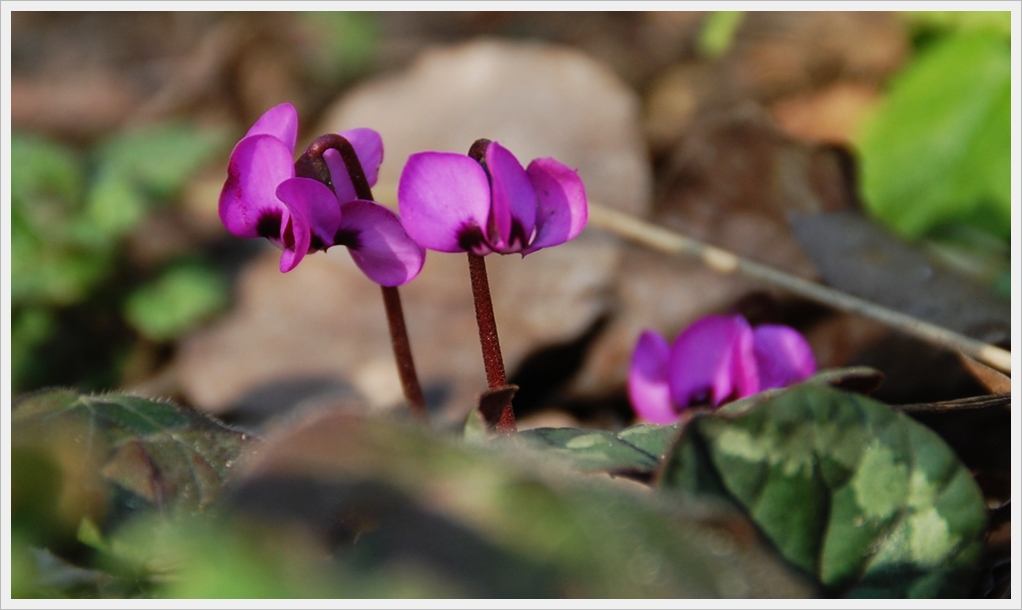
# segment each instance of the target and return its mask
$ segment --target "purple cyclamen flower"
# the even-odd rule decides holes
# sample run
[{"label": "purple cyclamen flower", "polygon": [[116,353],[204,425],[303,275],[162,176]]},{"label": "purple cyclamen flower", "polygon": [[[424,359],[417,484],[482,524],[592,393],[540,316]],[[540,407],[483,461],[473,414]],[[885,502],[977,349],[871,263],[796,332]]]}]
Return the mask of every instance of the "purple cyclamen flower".
[{"label": "purple cyclamen flower", "polygon": [[467,155],[444,152],[424,152],[411,155],[402,172],[398,189],[398,201],[403,223],[410,236],[426,248],[444,252],[467,252],[481,256],[494,252],[505,254],[518,252],[524,255],[574,239],[583,229],[587,219],[587,202],[584,186],[577,172],[552,158],[534,159],[525,170],[512,153],[498,143],[485,141],[485,152],[480,162]]},{"label": "purple cyclamen flower", "polygon": [[[234,235],[245,238],[265,237],[283,250],[279,268],[284,273],[294,269],[306,254],[338,245],[347,246],[355,262],[370,279],[384,286],[396,286],[411,280],[422,269],[425,251],[409,238],[396,214],[375,202],[359,199],[340,154],[332,148],[323,153],[333,188],[314,179],[296,176],[293,158],[298,130],[297,112],[291,104],[284,103],[272,108],[262,115],[232,151],[226,180],[219,199],[219,213],[224,226]],[[361,128],[339,133],[352,144],[370,185],[375,184],[383,155],[382,140],[376,130]]]},{"label": "purple cyclamen flower", "polygon": [[672,346],[655,331],[647,330],[641,334],[632,359],[628,382],[629,397],[636,412],[642,419],[659,424],[669,424],[678,420],[682,411],[690,406],[709,405],[716,406],[769,389],[786,386],[806,379],[816,371],[816,363],[810,347],[804,337],[792,328],[780,325],[762,325],[752,329],[742,316],[713,315],[698,320],[681,333]]}]

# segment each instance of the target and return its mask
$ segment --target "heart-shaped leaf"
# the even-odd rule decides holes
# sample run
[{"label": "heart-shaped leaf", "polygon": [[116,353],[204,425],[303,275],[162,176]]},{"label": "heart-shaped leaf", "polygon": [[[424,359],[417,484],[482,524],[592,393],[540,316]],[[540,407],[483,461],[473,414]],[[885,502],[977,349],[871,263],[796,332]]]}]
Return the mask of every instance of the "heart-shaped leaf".
[{"label": "heart-shaped leaf", "polygon": [[702,415],[692,418],[665,464],[659,480],[660,487],[723,496],[742,506],[787,560],[814,576],[833,593],[852,596],[923,597],[963,595],[968,589],[983,548],[986,514],[981,492],[968,471],[938,435],[912,419],[874,400],[817,384],[806,384],[787,390],[738,415]]},{"label": "heart-shaped leaf", "polygon": [[[82,458],[98,470],[101,478],[126,494],[118,494],[131,506],[154,506],[164,509],[201,510],[216,499],[235,466],[246,454],[253,439],[238,431],[230,429],[206,415],[165,402],[159,402],[131,395],[83,395],[67,390],[51,390],[25,397],[16,403],[12,412],[12,436],[15,445],[25,449],[42,446],[44,439],[62,438],[71,434],[67,442],[81,447]],[[43,448],[47,451],[53,450],[52,443]],[[116,490],[107,489],[108,496]]]}]

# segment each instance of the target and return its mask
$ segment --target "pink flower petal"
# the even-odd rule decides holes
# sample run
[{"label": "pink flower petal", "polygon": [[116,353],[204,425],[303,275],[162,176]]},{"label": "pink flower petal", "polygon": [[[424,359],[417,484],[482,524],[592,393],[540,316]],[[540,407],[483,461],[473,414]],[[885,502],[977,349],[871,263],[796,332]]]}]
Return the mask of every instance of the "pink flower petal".
[{"label": "pink flower petal", "polygon": [[276,197],[276,188],[281,182],[294,176],[291,153],[279,139],[270,135],[253,135],[242,139],[233,150],[230,157],[227,177],[219,199],[219,215],[226,229],[236,236],[246,238],[262,237],[277,238],[277,226],[270,226],[267,220],[270,216],[280,219],[285,206]]},{"label": "pink flower petal", "polygon": [[281,230],[279,238],[272,241],[283,248],[280,264],[280,271],[285,273],[295,268],[308,252],[310,244],[310,233],[308,221],[299,214],[285,213],[281,225]]},{"label": "pink flower petal", "polygon": [[406,283],[418,275],[424,263],[425,250],[408,236],[398,216],[390,210],[371,201],[356,200],[344,204],[341,209],[341,222],[335,243],[346,245],[357,266],[373,281],[383,286],[396,286]]},{"label": "pink flower petal", "polygon": [[526,247],[532,238],[536,220],[536,194],[525,170],[511,152],[496,142],[491,142],[486,148],[486,163],[490,176],[492,197],[491,212],[497,235],[490,234],[489,238],[494,250],[503,253],[519,252]]},{"label": "pink flower petal", "polygon": [[671,350],[669,368],[672,399],[677,406],[688,406],[698,404],[711,404],[715,406],[755,393],[760,389],[752,346],[752,334],[748,323],[739,316],[706,316],[692,324],[677,338]]},{"label": "pink flower petal", "polygon": [[816,373],[817,366],[812,350],[805,338],[795,329],[781,325],[762,325],[753,329],[753,347],[762,390],[787,386],[801,381]]},{"label": "pink flower petal", "polygon": [[372,129],[366,128],[358,128],[339,132],[344,137],[351,143],[362,166],[370,186],[374,186],[378,179],[378,174],[384,155],[383,141],[379,133]]},{"label": "pink flower petal", "polygon": [[577,172],[552,158],[534,159],[527,169],[527,173],[536,193],[538,205],[536,216],[536,235],[530,247],[523,251],[523,255],[533,252],[542,248],[561,244],[578,236],[586,225],[588,213],[587,199],[583,183]]},{"label": "pink flower petal", "polygon": [[485,232],[489,222],[490,204],[490,188],[485,172],[478,163],[466,155],[441,152],[424,152],[411,155],[402,171],[398,187],[398,199],[401,221],[409,236],[423,247],[444,252],[474,252],[481,255],[492,251],[486,241]]},{"label": "pink flower petal", "polygon": [[672,405],[668,380],[668,369],[669,347],[666,340],[655,331],[647,330],[641,334],[632,357],[628,379],[628,394],[635,412],[644,420],[658,424],[671,424],[679,419],[679,413]]},{"label": "pink flower petal", "polygon": [[277,197],[286,204],[292,215],[302,217],[308,223],[310,234],[310,250],[324,250],[334,244],[334,238],[341,223],[341,211],[340,206],[333,192],[325,185],[315,180],[302,177],[297,177],[282,181],[276,190]]},{"label": "pink flower petal", "polygon": [[[382,139],[379,133],[369,128],[358,128],[338,133],[351,143],[359,160],[368,183],[370,187],[376,184],[384,150]],[[340,155],[336,150],[330,149],[323,156],[331,173],[331,178],[338,201],[344,203],[358,198],[353,186],[345,165]]]},{"label": "pink flower petal", "polygon": [[270,135],[281,141],[287,149],[290,155],[294,153],[298,129],[298,116],[295,107],[288,103],[283,103],[267,110],[246,133],[246,137],[257,135]]}]

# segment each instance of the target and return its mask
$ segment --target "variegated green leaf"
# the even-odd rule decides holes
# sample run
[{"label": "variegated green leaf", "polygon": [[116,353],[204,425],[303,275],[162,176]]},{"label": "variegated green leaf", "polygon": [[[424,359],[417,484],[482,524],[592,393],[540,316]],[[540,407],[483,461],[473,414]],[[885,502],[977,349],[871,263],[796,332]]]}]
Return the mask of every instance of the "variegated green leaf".
[{"label": "variegated green leaf", "polygon": [[516,435],[505,438],[503,442],[522,442],[531,447],[563,459],[578,469],[589,472],[604,472],[642,476],[651,474],[658,466],[663,455],[678,435],[679,428],[675,426],[662,426],[651,424],[641,424],[624,429],[616,434],[606,430],[573,428],[538,428],[523,431]]},{"label": "variegated green leaf", "polygon": [[724,496],[742,506],[783,555],[835,593],[853,596],[913,597],[958,596],[967,591],[983,547],[986,516],[982,494],[966,468],[939,436],[909,417],[868,398],[816,384],[806,384],[778,394],[737,415],[720,414],[693,418],[666,462],[660,480],[661,487]]}]

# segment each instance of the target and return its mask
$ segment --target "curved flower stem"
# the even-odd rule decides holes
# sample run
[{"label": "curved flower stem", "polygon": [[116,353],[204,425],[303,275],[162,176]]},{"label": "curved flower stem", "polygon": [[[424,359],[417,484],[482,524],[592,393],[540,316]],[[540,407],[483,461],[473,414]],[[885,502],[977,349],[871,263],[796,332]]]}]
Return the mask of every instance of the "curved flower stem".
[{"label": "curved flower stem", "polygon": [[363,200],[374,201],[371,189],[355,150],[349,141],[339,134],[325,134],[315,139],[295,164],[296,175],[315,179],[325,184],[333,190],[333,186],[328,167],[322,155],[328,150],[332,149],[337,151],[344,163],[358,198]]},{"label": "curved flower stem", "polygon": [[[381,286],[394,355],[405,398],[413,415],[428,422],[428,413],[412,355],[398,287]],[[296,174],[318,180],[333,189],[328,166],[323,159],[323,153],[332,148],[340,154],[358,198],[363,200],[374,201],[371,189],[355,150],[348,140],[338,134],[327,134],[315,139],[296,163]]]},{"label": "curved flower stem", "polygon": [[[475,310],[488,386],[492,390],[507,387],[507,382],[493,310],[484,257],[468,253],[469,267]],[[510,434],[517,431],[511,402],[509,399],[501,411],[500,418],[496,425],[496,431],[500,434]]]},{"label": "curved flower stem", "polygon": [[381,286],[394,354],[404,394],[413,415],[422,419],[428,421],[428,415],[422,390],[417,375],[405,324],[399,291],[396,287]]}]

